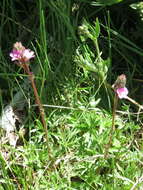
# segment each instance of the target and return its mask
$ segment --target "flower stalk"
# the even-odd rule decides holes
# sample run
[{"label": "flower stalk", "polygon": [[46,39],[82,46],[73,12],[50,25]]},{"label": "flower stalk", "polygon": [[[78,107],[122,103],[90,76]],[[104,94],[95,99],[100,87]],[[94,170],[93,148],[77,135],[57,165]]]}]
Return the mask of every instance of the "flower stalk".
[{"label": "flower stalk", "polygon": [[35,57],[34,52],[29,49],[27,49],[23,46],[21,42],[16,42],[13,47],[13,49],[11,53],[10,52],[10,56],[12,61],[15,61],[18,66],[22,67],[25,73],[28,74],[29,79],[31,83],[33,89],[36,102],[39,108],[39,112],[41,117],[41,121],[44,129],[45,130],[45,134],[47,143],[48,143],[48,138],[47,125],[46,125],[44,109],[41,103],[36,86],[34,79],[34,75],[30,70],[29,64],[30,59]]},{"label": "flower stalk", "polygon": [[113,89],[115,93],[113,105],[112,120],[112,124],[110,133],[109,137],[109,141],[107,145],[106,146],[104,157],[107,158],[108,156],[109,149],[112,145],[113,137],[115,130],[115,121],[116,111],[117,107],[118,99],[123,99],[123,98],[129,101],[139,107],[140,111],[142,109],[143,111],[143,106],[141,105],[137,102],[128,96],[128,89],[125,87],[126,83],[126,77],[123,73],[122,75],[118,76],[117,80],[115,82],[112,86]]},{"label": "flower stalk", "polygon": [[115,82],[112,86],[112,89],[113,87],[115,93],[113,105],[112,120],[112,124],[109,136],[109,141],[107,145],[106,143],[106,147],[104,157],[106,158],[108,157],[109,149],[112,145],[113,137],[115,130],[115,122],[116,112],[118,100],[120,97],[120,99],[125,98],[126,98],[128,93],[128,89],[125,87],[126,83],[126,77],[123,73],[122,75],[118,76],[117,80]]},{"label": "flower stalk", "polygon": [[47,125],[45,119],[45,114],[44,109],[41,103],[38,93],[34,79],[34,75],[31,71],[30,73],[29,65],[27,64],[25,64],[23,68],[24,68],[24,71],[28,74],[29,78],[30,81],[33,89],[36,102],[39,108],[39,112],[41,117],[41,121],[43,125],[45,132],[46,140],[48,143],[48,135],[47,130],[48,132],[47,127]]}]

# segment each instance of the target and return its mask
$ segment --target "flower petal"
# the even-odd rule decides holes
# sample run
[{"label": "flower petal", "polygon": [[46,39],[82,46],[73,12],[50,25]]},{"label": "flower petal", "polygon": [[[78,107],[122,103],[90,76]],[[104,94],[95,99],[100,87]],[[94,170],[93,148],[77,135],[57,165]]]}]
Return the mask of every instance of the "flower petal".
[{"label": "flower petal", "polygon": [[125,98],[126,98],[128,94],[128,90],[125,86],[124,88],[118,88],[116,91],[117,94],[120,99]]},{"label": "flower petal", "polygon": [[16,61],[15,60],[19,61],[19,63],[28,63],[31,58],[35,57],[34,52],[29,49],[25,49],[25,47],[23,46],[21,42],[16,42],[14,45],[14,47],[12,51],[9,55],[10,55],[12,61]]}]

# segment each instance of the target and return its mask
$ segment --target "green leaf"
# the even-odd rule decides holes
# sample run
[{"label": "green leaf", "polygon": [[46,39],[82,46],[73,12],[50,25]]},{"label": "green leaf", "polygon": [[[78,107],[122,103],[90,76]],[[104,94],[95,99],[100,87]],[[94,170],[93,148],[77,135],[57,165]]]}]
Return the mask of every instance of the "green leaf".
[{"label": "green leaf", "polygon": [[100,26],[98,18],[96,18],[95,28],[95,32],[96,38],[98,38],[100,34]]},{"label": "green leaf", "polygon": [[[102,4],[100,5],[105,5],[106,6],[107,5],[111,5],[119,3],[123,1],[124,0],[98,0],[98,3]],[[93,3],[94,3],[94,2],[93,1]],[[97,3],[97,2],[96,1],[96,3]]]}]

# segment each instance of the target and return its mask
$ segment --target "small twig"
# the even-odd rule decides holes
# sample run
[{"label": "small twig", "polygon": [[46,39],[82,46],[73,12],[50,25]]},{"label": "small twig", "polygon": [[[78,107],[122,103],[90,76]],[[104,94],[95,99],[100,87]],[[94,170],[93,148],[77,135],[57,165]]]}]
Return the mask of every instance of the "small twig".
[{"label": "small twig", "polygon": [[[66,109],[78,111],[87,111],[85,110],[89,111],[88,110],[94,111],[98,111],[99,110],[96,106],[95,108],[90,107],[88,108],[84,107],[82,108],[78,107],[80,108],[72,107],[58,105],[54,105],[42,104],[43,107],[55,108],[62,109]],[[39,106],[37,104],[33,104],[35,105],[31,105],[35,107],[35,106]]]},{"label": "small twig", "polygon": [[[129,115],[129,112],[117,110],[116,113],[119,113],[123,115]],[[130,112],[130,115],[134,115],[143,114],[143,112],[137,111],[139,112],[132,113],[134,112]]]},{"label": "small twig", "polygon": [[130,190],[135,190],[138,184],[142,183],[143,181],[143,176],[141,176],[134,184]]},{"label": "small twig", "polygon": [[142,109],[143,111],[143,106],[141,105],[137,102],[131,98],[127,96],[126,99],[133,103],[134,104],[139,107],[137,118],[137,122],[139,119],[139,114]]},{"label": "small twig", "polygon": [[128,100],[137,106],[141,109],[143,110],[143,106],[141,105],[137,102],[131,98],[127,96],[126,99]]}]

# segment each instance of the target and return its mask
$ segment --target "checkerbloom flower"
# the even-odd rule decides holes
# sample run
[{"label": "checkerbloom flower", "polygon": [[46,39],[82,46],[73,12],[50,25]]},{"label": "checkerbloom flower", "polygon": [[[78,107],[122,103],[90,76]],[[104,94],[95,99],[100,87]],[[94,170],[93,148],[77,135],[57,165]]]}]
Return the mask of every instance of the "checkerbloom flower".
[{"label": "checkerbloom flower", "polygon": [[35,57],[34,52],[29,49],[27,49],[23,46],[21,42],[16,42],[13,47],[13,49],[11,53],[10,54],[11,60],[13,61],[17,61],[21,64],[26,63],[28,63],[30,59]]},{"label": "checkerbloom flower", "polygon": [[117,94],[120,99],[125,98],[127,97],[128,93],[128,89],[125,87],[121,88],[118,88],[115,90]]}]

